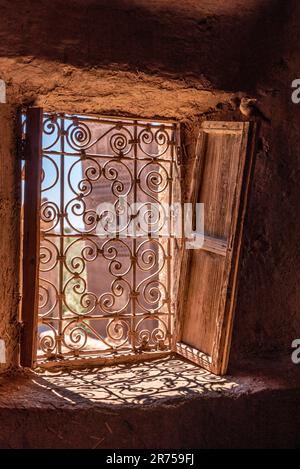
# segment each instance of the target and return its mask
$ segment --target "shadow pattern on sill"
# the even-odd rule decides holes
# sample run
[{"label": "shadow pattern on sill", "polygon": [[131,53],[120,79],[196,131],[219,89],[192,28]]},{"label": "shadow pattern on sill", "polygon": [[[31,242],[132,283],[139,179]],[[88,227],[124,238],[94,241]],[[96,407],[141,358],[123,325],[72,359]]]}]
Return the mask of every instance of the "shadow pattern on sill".
[{"label": "shadow pattern on sill", "polygon": [[224,377],[214,375],[203,369],[176,356],[131,364],[121,364],[99,368],[71,369],[66,368],[46,370],[38,370],[34,379],[35,384],[48,389],[59,397],[66,400],[71,404],[78,404],[78,399],[103,404],[145,404],[150,405],[162,400],[173,398],[192,397],[202,394],[214,392],[215,393],[228,392],[240,385]]}]

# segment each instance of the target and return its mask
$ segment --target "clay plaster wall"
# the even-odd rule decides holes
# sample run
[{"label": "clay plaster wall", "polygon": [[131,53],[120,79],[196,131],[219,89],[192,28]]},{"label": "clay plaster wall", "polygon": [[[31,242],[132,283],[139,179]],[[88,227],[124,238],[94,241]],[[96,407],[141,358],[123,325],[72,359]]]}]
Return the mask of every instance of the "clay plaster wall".
[{"label": "clay plaster wall", "polygon": [[1,173],[0,184],[0,266],[0,338],[3,342],[0,345],[1,349],[0,372],[18,363],[18,336],[19,332],[18,323],[18,314],[19,292],[18,288],[19,266],[19,256],[20,216],[19,194],[20,182],[19,163],[16,156],[15,133],[15,110],[10,106],[4,104],[0,104],[0,169]]}]

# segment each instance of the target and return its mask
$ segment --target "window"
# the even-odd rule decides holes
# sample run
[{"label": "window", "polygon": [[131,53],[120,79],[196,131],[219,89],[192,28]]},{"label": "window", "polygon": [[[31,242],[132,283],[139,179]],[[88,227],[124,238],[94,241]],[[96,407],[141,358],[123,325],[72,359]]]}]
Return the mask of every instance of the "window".
[{"label": "window", "polygon": [[241,232],[251,165],[251,153],[247,145],[249,124],[234,122],[205,122],[201,126],[194,165],[191,202],[204,202],[205,218],[204,244],[201,248],[186,250],[181,240],[176,237],[174,207],[182,204],[181,191],[179,123],[169,121],[148,121],[141,119],[98,117],[45,112],[37,107],[26,112],[24,149],[25,169],[23,275],[23,294],[22,317],[24,324],[21,347],[21,361],[23,365],[68,363],[72,364],[140,359],[169,353],[175,351],[215,373],[226,372],[233,315]]}]

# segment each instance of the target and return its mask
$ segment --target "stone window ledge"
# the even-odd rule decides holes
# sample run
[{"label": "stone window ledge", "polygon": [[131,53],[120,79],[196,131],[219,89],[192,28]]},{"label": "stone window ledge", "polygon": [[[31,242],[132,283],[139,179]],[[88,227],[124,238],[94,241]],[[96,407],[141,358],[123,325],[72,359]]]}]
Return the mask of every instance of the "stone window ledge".
[{"label": "stone window ledge", "polygon": [[118,365],[96,369],[51,371],[43,374],[29,371],[6,374],[0,377],[0,448],[54,448],[58,447],[111,448],[177,448],[226,447],[293,447],[299,444],[298,430],[300,422],[300,367],[291,363],[289,357],[274,361],[263,361],[245,364],[242,370],[233,370],[232,375],[218,377],[178,357],[169,357],[155,360],[127,365]]}]

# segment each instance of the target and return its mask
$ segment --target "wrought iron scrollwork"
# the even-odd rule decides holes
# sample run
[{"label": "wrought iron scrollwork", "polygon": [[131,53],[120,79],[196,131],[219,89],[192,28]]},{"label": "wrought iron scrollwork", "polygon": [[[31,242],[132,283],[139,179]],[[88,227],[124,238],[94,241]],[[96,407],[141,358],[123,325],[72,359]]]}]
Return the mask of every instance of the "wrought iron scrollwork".
[{"label": "wrought iron scrollwork", "polygon": [[170,349],[174,312],[170,296],[175,245],[171,236],[163,236],[162,231],[168,217],[164,204],[172,204],[177,164],[177,124],[173,122],[145,122],[141,120],[69,115],[62,113],[45,113],[43,122],[42,175],[40,215],[40,254],[38,360],[84,358],[120,354],[162,351]]}]

